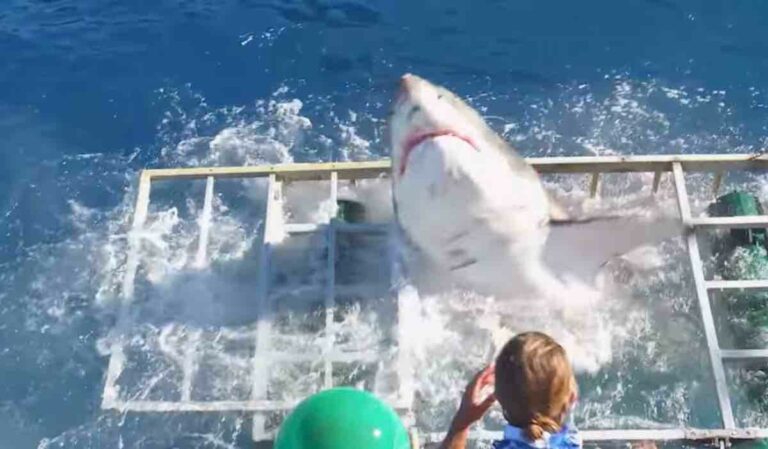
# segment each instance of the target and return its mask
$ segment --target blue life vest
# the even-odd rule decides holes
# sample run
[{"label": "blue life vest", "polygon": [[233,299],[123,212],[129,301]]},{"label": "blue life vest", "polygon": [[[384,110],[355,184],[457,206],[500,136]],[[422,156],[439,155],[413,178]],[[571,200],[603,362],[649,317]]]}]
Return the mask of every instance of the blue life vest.
[{"label": "blue life vest", "polygon": [[504,429],[504,439],[493,443],[493,449],[582,449],[582,441],[577,429],[574,426],[564,425],[559,432],[552,434],[545,433],[543,438],[533,441],[527,439],[522,429],[507,424]]}]

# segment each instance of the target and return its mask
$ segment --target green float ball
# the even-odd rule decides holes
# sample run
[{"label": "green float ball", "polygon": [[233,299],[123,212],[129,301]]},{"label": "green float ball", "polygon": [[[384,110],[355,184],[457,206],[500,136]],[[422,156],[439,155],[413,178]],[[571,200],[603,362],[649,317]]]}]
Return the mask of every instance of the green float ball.
[{"label": "green float ball", "polygon": [[352,388],[334,388],[317,393],[301,402],[282,424],[275,441],[274,449],[409,449],[408,433],[393,409],[370,393]]}]

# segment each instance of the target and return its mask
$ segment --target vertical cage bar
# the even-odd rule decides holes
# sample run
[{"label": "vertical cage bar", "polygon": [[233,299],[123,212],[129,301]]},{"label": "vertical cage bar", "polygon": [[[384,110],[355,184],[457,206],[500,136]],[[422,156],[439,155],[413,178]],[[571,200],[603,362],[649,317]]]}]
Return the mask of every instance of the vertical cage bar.
[{"label": "vertical cage bar", "polygon": [[412,408],[415,388],[414,367],[411,347],[408,343],[414,337],[408,332],[415,328],[419,313],[420,301],[415,289],[407,285],[405,268],[403,265],[402,242],[399,228],[394,224],[390,229],[389,243],[388,248],[390,267],[390,281],[396,301],[397,309],[397,322],[394,330],[397,343],[397,357],[395,361],[398,381],[397,401],[399,407],[406,409],[402,420],[408,425],[415,423],[415,419]]},{"label": "vertical cage bar", "polygon": [[201,331],[191,331],[189,340],[186,344],[184,355],[182,370],[181,399],[183,402],[192,400],[191,395],[194,378],[198,367],[196,356],[198,346],[202,336]]},{"label": "vertical cage bar", "polygon": [[215,178],[209,175],[206,180],[206,187],[203,208],[200,216],[198,220],[199,226],[199,238],[197,251],[195,261],[195,266],[200,267],[204,267],[207,263],[207,250],[209,239],[212,216],[212,208]]},{"label": "vertical cage bar", "polygon": [[129,302],[133,299],[135,279],[136,273],[139,265],[140,233],[147,218],[150,198],[151,183],[151,179],[146,171],[142,171],[140,178],[132,226],[128,234],[128,251],[125,274],[123,280],[121,294],[123,303]]},{"label": "vertical cage bar", "polygon": [[[726,379],[722,356],[720,350],[715,326],[706,285],[695,227],[687,235],[687,243],[690,261],[695,284],[698,302],[701,314],[711,363],[723,425],[727,429],[736,428]],[[674,182],[678,198],[678,202],[683,222],[687,224],[691,222],[691,211],[682,165],[678,162],[673,162],[673,169]]]},{"label": "vertical cage bar", "polygon": [[715,173],[715,176],[713,182],[713,197],[715,198],[718,196],[724,176],[724,172],[723,171],[719,171]]},{"label": "vertical cage bar", "polygon": [[[269,296],[269,287],[271,272],[272,239],[275,234],[274,228],[276,221],[275,214],[282,214],[280,203],[282,198],[281,183],[274,174],[270,174],[268,181],[266,209],[261,234],[260,264],[259,262],[257,293],[257,306],[258,318],[252,376],[253,378],[251,396],[253,400],[263,400],[267,399],[269,375],[269,354],[271,347],[272,306]],[[266,438],[266,416],[262,413],[254,413],[252,431],[254,439]]]},{"label": "vertical cage bar", "polygon": [[[142,171],[140,176],[132,224],[127,236],[127,252],[126,267],[121,287],[120,304],[116,328],[121,329],[125,324],[128,306],[133,299],[136,273],[139,265],[140,239],[140,233],[147,219],[151,188],[151,177],[147,171]],[[102,397],[102,408],[108,409],[117,407],[119,400],[116,383],[125,363],[125,356],[121,341],[115,336],[110,346],[110,357]]]},{"label": "vertical cage bar", "polygon": [[654,194],[658,193],[659,188],[663,172],[661,171],[655,171],[652,186],[652,193]]},{"label": "vertical cage bar", "polygon": [[591,177],[590,188],[590,196],[591,198],[595,198],[597,196],[599,187],[600,179],[600,173],[598,172],[594,172]]},{"label": "vertical cage bar", "polygon": [[[329,357],[332,351],[335,337],[334,316],[336,287],[336,271],[335,267],[336,255],[336,219],[331,217],[327,232],[327,254],[326,285],[324,297],[325,321],[325,332],[326,332],[324,348],[324,384],[325,388],[329,388],[333,386],[333,365]],[[332,210],[336,210],[338,195],[338,172],[331,172],[330,185],[329,200],[332,206]]]}]

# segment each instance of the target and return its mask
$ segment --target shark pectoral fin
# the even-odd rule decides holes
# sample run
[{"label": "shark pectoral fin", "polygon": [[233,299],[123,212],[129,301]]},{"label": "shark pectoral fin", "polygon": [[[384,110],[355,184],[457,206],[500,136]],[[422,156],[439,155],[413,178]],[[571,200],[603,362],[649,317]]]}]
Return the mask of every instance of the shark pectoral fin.
[{"label": "shark pectoral fin", "polygon": [[673,216],[613,215],[615,216],[596,216],[582,219],[564,220],[555,220],[550,222],[550,232],[544,248],[543,256],[545,263],[556,272],[574,275],[589,283],[594,282],[600,270],[610,258],[626,253],[638,247],[657,243],[668,238],[683,235],[685,229],[679,217]]}]

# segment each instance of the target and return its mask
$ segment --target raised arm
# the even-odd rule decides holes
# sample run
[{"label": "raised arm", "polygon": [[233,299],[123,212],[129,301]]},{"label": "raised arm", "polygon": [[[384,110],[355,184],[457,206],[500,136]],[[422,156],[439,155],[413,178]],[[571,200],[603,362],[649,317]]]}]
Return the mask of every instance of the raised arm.
[{"label": "raised arm", "polygon": [[460,406],[453,419],[447,434],[439,449],[465,449],[470,427],[484,416],[488,409],[492,406],[496,399],[493,393],[487,393],[488,386],[493,388],[495,377],[494,365],[491,365],[476,374],[467,386],[462,398]]}]

